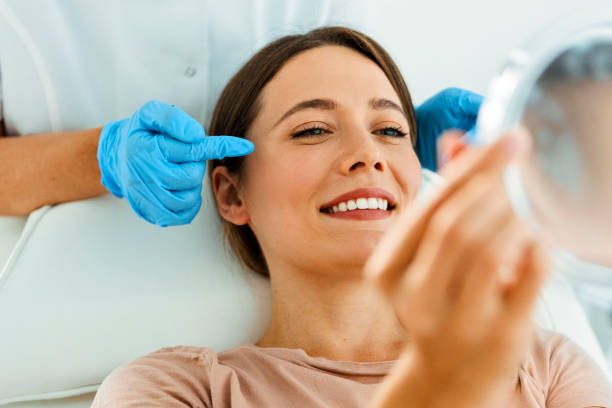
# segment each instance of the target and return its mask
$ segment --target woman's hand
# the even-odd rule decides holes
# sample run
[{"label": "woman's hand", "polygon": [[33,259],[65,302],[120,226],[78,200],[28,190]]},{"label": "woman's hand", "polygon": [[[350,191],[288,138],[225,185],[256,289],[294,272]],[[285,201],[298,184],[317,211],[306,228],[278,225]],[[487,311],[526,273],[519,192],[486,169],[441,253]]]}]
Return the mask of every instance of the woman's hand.
[{"label": "woman's hand", "polygon": [[545,252],[530,234],[525,224],[515,214],[506,196],[502,176],[504,168],[512,158],[527,151],[529,144],[525,132],[505,136],[489,147],[457,158],[446,170],[453,174],[447,186],[426,206],[409,208],[381,241],[366,264],[364,276],[378,286],[393,304],[398,318],[407,331],[409,344],[397,364],[381,386],[372,407],[479,407],[504,406],[499,398],[514,390],[518,368],[527,351],[532,327],[531,316],[538,292],[548,274],[549,262]]}]

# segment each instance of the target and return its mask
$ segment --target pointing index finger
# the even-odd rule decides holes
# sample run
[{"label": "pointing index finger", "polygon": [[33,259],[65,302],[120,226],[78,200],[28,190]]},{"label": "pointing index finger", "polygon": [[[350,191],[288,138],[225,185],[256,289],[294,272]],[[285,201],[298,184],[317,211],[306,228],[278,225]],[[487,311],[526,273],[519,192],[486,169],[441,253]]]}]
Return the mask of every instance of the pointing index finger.
[{"label": "pointing index finger", "polygon": [[161,137],[159,143],[166,156],[169,161],[174,163],[197,162],[204,162],[202,161],[245,155],[251,153],[254,148],[252,142],[242,138],[227,136],[206,136],[203,140],[196,143],[186,143],[167,137]]},{"label": "pointing index finger", "polygon": [[221,159],[225,157],[233,157],[247,155],[251,153],[254,149],[253,143],[247,139],[233,136],[207,136],[202,145],[201,160]]}]

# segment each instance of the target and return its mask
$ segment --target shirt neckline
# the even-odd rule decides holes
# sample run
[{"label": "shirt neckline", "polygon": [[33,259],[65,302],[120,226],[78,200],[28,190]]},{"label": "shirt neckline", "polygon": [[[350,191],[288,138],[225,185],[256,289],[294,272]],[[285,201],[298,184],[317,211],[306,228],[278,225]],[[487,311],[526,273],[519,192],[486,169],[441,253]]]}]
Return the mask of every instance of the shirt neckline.
[{"label": "shirt neckline", "polygon": [[270,355],[280,359],[302,365],[307,365],[316,368],[343,374],[357,374],[374,375],[387,374],[391,368],[399,360],[392,360],[369,362],[362,362],[339,360],[332,360],[322,357],[314,357],[307,354],[303,349],[299,348],[267,347],[263,347],[253,344],[244,344],[237,347],[243,347],[259,353]]}]

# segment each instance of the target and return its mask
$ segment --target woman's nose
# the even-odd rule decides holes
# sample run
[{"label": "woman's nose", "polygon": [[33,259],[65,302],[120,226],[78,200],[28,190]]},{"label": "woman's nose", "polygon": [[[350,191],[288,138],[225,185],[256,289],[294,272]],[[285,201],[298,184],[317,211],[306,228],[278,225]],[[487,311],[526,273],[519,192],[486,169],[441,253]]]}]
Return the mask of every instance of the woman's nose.
[{"label": "woman's nose", "polygon": [[345,146],[346,148],[342,163],[342,171],[346,174],[353,173],[357,171],[369,171],[373,170],[380,171],[384,171],[384,160],[379,147],[373,139],[374,136],[364,131],[365,135],[358,137],[352,136]]}]

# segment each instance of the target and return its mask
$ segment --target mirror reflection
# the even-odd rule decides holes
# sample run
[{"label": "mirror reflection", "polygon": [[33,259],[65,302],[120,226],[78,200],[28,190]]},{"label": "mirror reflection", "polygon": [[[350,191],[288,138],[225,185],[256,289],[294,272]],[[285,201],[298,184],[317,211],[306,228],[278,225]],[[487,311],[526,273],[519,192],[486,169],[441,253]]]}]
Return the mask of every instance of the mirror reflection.
[{"label": "mirror reflection", "polygon": [[563,52],[545,69],[528,95],[521,121],[532,136],[532,153],[521,165],[521,177],[532,216],[542,231],[559,246],[586,261],[612,267],[612,160],[610,156],[612,152],[612,42],[594,41],[574,46]]}]

